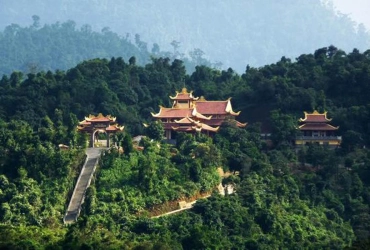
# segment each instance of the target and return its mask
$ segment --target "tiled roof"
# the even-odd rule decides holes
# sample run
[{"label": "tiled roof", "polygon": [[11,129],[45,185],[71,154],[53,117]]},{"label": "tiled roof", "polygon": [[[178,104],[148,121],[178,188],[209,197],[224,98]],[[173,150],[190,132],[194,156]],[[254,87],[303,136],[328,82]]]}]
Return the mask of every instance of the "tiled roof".
[{"label": "tiled roof", "polygon": [[104,117],[98,117],[90,119],[90,122],[108,122],[113,121],[111,119]]},{"label": "tiled roof", "polygon": [[107,130],[105,131],[118,131],[123,130],[123,126],[121,127],[120,127],[116,125],[111,125],[105,129]]},{"label": "tiled roof", "polygon": [[305,118],[305,122],[327,122],[328,120],[325,115],[307,115],[306,120]]},{"label": "tiled roof", "polygon": [[89,122],[104,122],[115,121],[116,119],[116,117],[113,117],[109,115],[105,116],[101,113],[100,112],[97,116],[93,115],[89,115],[89,117],[85,117],[85,120]]},{"label": "tiled roof", "polygon": [[219,127],[217,127],[215,128],[203,123],[199,124],[198,126],[195,126],[199,129],[210,131],[216,132],[217,130],[218,132]]},{"label": "tiled roof", "polygon": [[151,114],[155,117],[160,118],[182,118],[193,115],[192,114],[192,110],[194,110],[189,108],[184,109],[170,108],[165,108],[161,107],[160,112],[157,114]]},{"label": "tiled roof", "polygon": [[181,92],[177,92],[176,90],[176,96],[172,97],[172,96],[169,97],[173,100],[196,100],[199,98],[195,98],[192,94],[192,92],[188,93],[186,88],[183,88]]},{"label": "tiled roof", "polygon": [[82,121],[78,123],[81,125],[89,125],[92,123],[85,120]]},{"label": "tiled roof", "polygon": [[325,123],[306,123],[300,126],[299,125],[299,130],[326,130],[324,131],[332,130],[336,130],[339,128]]},{"label": "tiled roof", "polygon": [[189,93],[184,94],[182,93],[178,93],[180,94],[176,94],[178,95],[172,99],[179,100],[188,100],[193,99],[190,95]]},{"label": "tiled roof", "polygon": [[319,122],[317,123],[323,122],[327,122],[332,120],[330,119],[328,119],[327,116],[327,112],[321,113],[315,110],[313,113],[310,113],[304,112],[305,116],[306,117],[302,119],[301,117],[300,121],[303,122]]},{"label": "tiled roof", "polygon": [[194,121],[188,117],[183,118],[178,120],[175,120],[175,123],[182,124],[192,124]]},{"label": "tiled roof", "polygon": [[228,102],[229,101],[197,101],[196,104],[197,111],[202,114],[206,115],[223,114],[227,114],[226,109]]}]

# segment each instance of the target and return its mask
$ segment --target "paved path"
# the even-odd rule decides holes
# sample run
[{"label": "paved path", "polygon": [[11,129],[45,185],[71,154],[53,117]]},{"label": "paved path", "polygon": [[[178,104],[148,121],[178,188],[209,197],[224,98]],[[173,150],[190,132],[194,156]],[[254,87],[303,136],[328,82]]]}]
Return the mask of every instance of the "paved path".
[{"label": "paved path", "polygon": [[[164,216],[170,215],[186,210],[191,209],[197,201],[201,199],[205,199],[211,196],[212,195],[207,195],[203,197],[191,202],[185,203],[184,207],[180,207],[179,209],[175,210],[165,213],[161,214],[161,215],[154,216],[151,218],[158,218]],[[221,183],[220,183],[217,188],[219,193],[224,196],[225,196],[225,190]]]},{"label": "paved path", "polygon": [[63,220],[65,224],[70,224],[76,222],[81,210],[81,206],[83,202],[86,190],[89,186],[94,173],[98,162],[100,157],[101,151],[106,148],[87,148],[86,151],[87,157],[85,162],[83,166],[72,195],[67,211]]},{"label": "paved path", "polygon": [[187,203],[186,204],[185,206],[179,209],[175,210],[159,215],[151,217],[152,218],[157,218],[178,213],[185,210],[191,209],[197,201],[201,199],[205,199],[211,196],[209,195],[206,196],[191,202]]}]

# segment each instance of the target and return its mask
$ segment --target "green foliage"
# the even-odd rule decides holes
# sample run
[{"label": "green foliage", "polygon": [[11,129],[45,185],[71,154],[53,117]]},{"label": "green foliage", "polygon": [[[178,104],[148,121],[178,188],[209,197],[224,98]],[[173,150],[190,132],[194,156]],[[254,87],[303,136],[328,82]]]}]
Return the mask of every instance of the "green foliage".
[{"label": "green foliage", "polygon": [[158,141],[162,141],[164,137],[164,129],[163,125],[161,121],[156,121],[152,122],[146,127],[145,131],[147,136],[152,139]]},{"label": "green foliage", "polygon": [[[65,72],[41,72],[27,75],[25,79],[18,73],[3,77],[0,84],[0,221],[5,234],[18,239],[20,248],[62,247],[67,248],[167,248],[173,245],[176,249],[213,248],[225,249],[272,248],[341,249],[352,244],[353,240],[366,240],[370,234],[370,182],[369,123],[366,82],[370,79],[367,70],[369,63],[368,53],[353,52],[347,55],[339,50],[331,47],[317,50],[313,55],[302,55],[294,63],[283,57],[280,62],[257,69],[249,68],[241,77],[232,70],[221,71],[201,66],[190,76],[185,74],[183,62],[161,58],[154,59],[144,67],[117,58],[86,61]],[[195,96],[199,93],[222,99],[234,95],[233,105],[247,115],[243,119],[259,122],[240,129],[231,120],[224,123],[213,138],[198,134],[177,133],[176,145],[162,144],[163,124],[153,122],[148,137],[141,139],[139,151],[133,147],[131,135],[143,134],[144,129],[141,125],[150,119],[150,113],[157,104],[169,106],[168,93],[182,87],[184,78],[188,88],[195,89]],[[112,147],[102,158],[92,186],[87,190],[82,215],[76,224],[64,230],[61,221],[84,155],[79,148],[86,146],[86,138],[76,132],[76,124],[87,114],[101,112],[117,116],[117,121],[125,126],[125,133],[116,133],[114,140],[119,147]],[[296,152],[291,146],[302,111],[327,110],[343,136],[343,147],[335,150],[316,145],[305,146]],[[200,193],[211,194],[220,183],[233,185],[237,192],[223,197],[214,193],[206,200],[197,202],[193,209],[176,215],[154,219],[148,217],[168,204],[176,204],[180,200],[197,198]],[[27,242],[22,235],[36,227],[47,235],[51,234],[50,244],[39,240],[39,235],[34,233]],[[269,147],[260,138],[260,133],[272,132],[273,146]],[[229,174],[238,173],[223,181],[216,171],[221,167]],[[261,115],[248,111],[256,109],[266,114],[266,120],[257,120]],[[58,144],[68,144],[69,150],[60,150]],[[5,239],[3,245],[17,246]],[[336,88],[349,90],[338,93]]]},{"label": "green foliage", "polygon": [[[74,65],[81,60],[96,57],[122,56],[127,60],[134,54],[139,64],[142,57],[150,51],[153,55],[177,58],[184,60],[184,54],[188,51],[187,60],[193,59],[191,70],[208,57],[217,62],[214,66],[218,69],[223,65],[243,73],[247,64],[258,67],[277,60],[283,55],[294,59],[304,51],[311,51],[324,44],[334,44],[347,51],[355,47],[362,51],[369,49],[369,34],[364,25],[358,25],[346,11],[339,13],[334,4],[327,1],[313,0],[308,2],[296,1],[287,3],[276,1],[233,1],[219,0],[211,5],[207,2],[201,2],[196,5],[183,0],[174,4],[169,0],[158,0],[154,3],[149,1],[117,2],[113,5],[109,2],[89,2],[83,1],[77,4],[68,0],[61,0],[57,4],[42,0],[36,0],[31,3],[14,1],[5,3],[0,10],[0,27],[3,31],[4,41],[0,47],[7,49],[3,53],[4,60],[13,59],[18,65],[10,70],[21,67],[39,68],[48,63],[55,69],[65,69]],[[339,56],[335,50],[322,50],[314,56],[322,61],[326,51],[331,57]],[[76,22],[54,23],[56,20],[68,20],[72,18]],[[39,14],[39,19],[35,21],[33,13]],[[183,34],[179,33],[179,26],[183,30]],[[168,51],[161,51],[164,47]],[[145,37],[145,42],[140,36]],[[52,48],[42,50],[46,47]],[[219,32],[215,31],[216,26]]]},{"label": "green foliage", "polygon": [[[43,71],[66,70],[85,60],[96,58],[106,58],[119,57],[118,63],[122,63],[124,58],[131,66],[147,64],[154,57],[166,56],[177,62],[179,57],[186,62],[186,66],[191,72],[198,63],[209,65],[212,64],[204,58],[202,54],[195,56],[185,56],[185,54],[173,53],[160,50],[158,45],[156,53],[150,53],[147,47],[147,43],[140,40],[140,36],[136,34],[134,43],[130,40],[128,32],[125,37],[119,35],[111,31],[106,27],[99,32],[93,31],[91,26],[86,24],[79,28],[74,21],[69,20],[63,23],[46,24],[41,27],[38,20],[38,25],[33,24],[27,27],[22,27],[16,24],[12,24],[6,27],[0,34],[0,44],[3,49],[3,55],[0,59],[0,76],[6,74],[10,74],[14,71],[18,71],[32,75],[39,71]],[[12,87],[16,86],[22,77],[21,73],[17,73],[12,76]],[[104,95],[99,95],[98,98],[104,98]],[[95,72],[99,74],[100,70]],[[17,52],[14,52],[15,47]]]}]

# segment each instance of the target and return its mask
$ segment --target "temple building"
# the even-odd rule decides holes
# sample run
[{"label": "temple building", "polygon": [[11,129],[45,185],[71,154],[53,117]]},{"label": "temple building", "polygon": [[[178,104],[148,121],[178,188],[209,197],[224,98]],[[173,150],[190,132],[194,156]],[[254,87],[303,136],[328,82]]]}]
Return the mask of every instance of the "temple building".
[{"label": "temple building", "polygon": [[[80,122],[77,128],[79,132],[84,132],[90,134],[89,143],[89,147],[110,147],[110,137],[115,133],[119,131],[123,131],[124,126],[119,126],[116,122],[116,118],[109,115],[105,116],[100,113],[96,116],[90,115]],[[99,140],[99,134],[104,134],[103,139]]]},{"label": "temple building", "polygon": [[185,87],[181,92],[176,92],[176,96],[169,96],[173,103],[172,108],[167,108],[160,106],[160,109],[158,113],[152,113],[153,117],[163,122],[165,131],[165,136],[167,140],[175,139],[177,131],[194,133],[197,132],[201,132],[211,136],[218,131],[220,126],[226,119],[230,119],[235,122],[238,127],[245,127],[247,123],[241,123],[235,120],[235,117],[239,115],[240,111],[235,113],[232,108],[230,98],[224,101],[208,101],[203,97],[194,97],[191,91],[190,94]]},{"label": "temple building", "polygon": [[336,133],[339,127],[335,127],[329,124],[332,119],[327,118],[327,112],[320,113],[315,110],[313,113],[304,112],[305,116],[304,119],[300,118],[299,121],[302,124],[297,128],[301,131],[301,135],[296,137],[295,144],[296,146],[300,146],[305,145],[312,143],[316,143],[322,145],[326,145],[332,147],[339,147],[342,139],[341,136],[337,136]]}]

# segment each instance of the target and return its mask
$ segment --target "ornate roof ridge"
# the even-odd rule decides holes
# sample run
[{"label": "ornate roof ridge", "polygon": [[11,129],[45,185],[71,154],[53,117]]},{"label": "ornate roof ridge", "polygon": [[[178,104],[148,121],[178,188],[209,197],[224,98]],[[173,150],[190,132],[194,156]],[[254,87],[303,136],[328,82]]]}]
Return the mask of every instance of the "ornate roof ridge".
[{"label": "ornate roof ridge", "polygon": [[212,117],[212,115],[208,116],[208,117],[204,115],[197,111],[196,106],[193,107],[192,115],[198,118],[204,119],[206,120],[210,120]]},{"label": "ornate roof ridge", "polygon": [[100,113],[97,115],[88,114],[90,115],[86,117],[85,115],[85,120],[90,122],[91,121],[95,120],[93,119],[98,119],[105,118],[109,120],[114,122],[116,121],[116,117],[110,116],[112,115],[107,115],[105,116],[101,113]]},{"label": "ornate roof ridge", "polygon": [[232,98],[230,98],[226,100],[198,100],[195,102],[227,102]]},{"label": "ornate roof ridge", "polygon": [[177,91],[176,92],[176,96],[170,96],[169,95],[170,99],[175,100],[178,98],[179,94],[186,95],[188,95],[189,99],[190,101],[190,99],[193,100],[197,100],[200,98],[198,97],[194,97],[193,95],[193,91],[188,92],[187,89],[188,88],[182,88],[181,92]]},{"label": "ornate roof ridge", "polygon": [[226,105],[225,112],[226,112],[234,116],[238,116],[239,115],[241,111],[235,112],[233,111],[231,103],[231,98],[232,97],[228,98],[227,103],[227,107]]},{"label": "ornate roof ridge", "polygon": [[[305,118],[304,116],[304,118],[300,118],[299,121],[302,122],[306,122],[310,115],[311,116],[324,116],[325,121],[329,122],[333,119],[331,118],[327,118],[327,111],[325,111],[322,113],[320,113],[316,110],[315,110],[311,113],[306,112],[308,111],[304,111]],[[321,121],[316,121],[319,122],[323,122]]]}]

